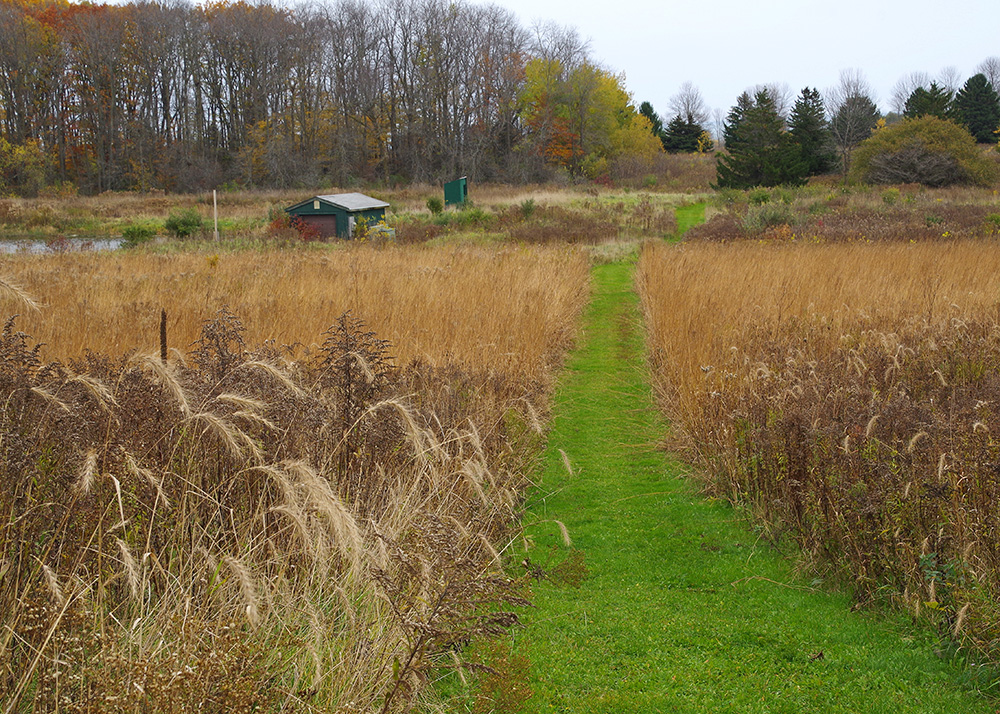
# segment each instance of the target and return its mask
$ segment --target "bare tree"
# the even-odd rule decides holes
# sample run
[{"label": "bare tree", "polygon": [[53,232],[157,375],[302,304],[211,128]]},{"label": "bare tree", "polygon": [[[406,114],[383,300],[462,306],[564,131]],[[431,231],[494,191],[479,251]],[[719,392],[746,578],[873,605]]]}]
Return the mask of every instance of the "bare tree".
[{"label": "bare tree", "polygon": [[938,78],[938,83],[942,88],[947,90],[952,96],[962,87],[962,77],[956,67],[952,66],[947,66],[940,71]]},{"label": "bare tree", "polygon": [[685,120],[691,121],[702,126],[707,126],[710,120],[710,112],[698,88],[691,81],[686,81],[681,86],[678,92],[670,98],[668,106],[672,116],[679,116]]},{"label": "bare tree", "polygon": [[841,159],[842,170],[845,180],[849,169],[854,148],[862,141],[870,135],[877,122],[879,115],[871,86],[861,71],[856,69],[848,69],[841,72],[839,85],[828,90],[824,98],[828,112],[831,117],[830,128]]},{"label": "bare tree", "polygon": [[890,104],[891,111],[901,115],[904,111],[907,100],[916,89],[921,88],[927,89],[930,85],[931,81],[930,77],[926,72],[920,71],[915,71],[901,77],[896,83],[891,91]]},{"label": "bare tree", "polygon": [[996,91],[1000,85],[1000,57],[992,56],[986,59],[978,65],[977,72],[984,74]]},{"label": "bare tree", "polygon": [[726,113],[722,109],[714,108],[711,113],[711,123],[712,127],[711,132],[720,149],[724,145],[724,132]]},{"label": "bare tree", "polygon": [[769,83],[759,84],[747,91],[751,96],[755,96],[761,92],[766,92],[774,104],[775,109],[783,120],[787,119],[794,104],[795,94],[791,89],[787,83],[771,82]]},{"label": "bare tree", "polygon": [[566,73],[589,61],[590,47],[590,42],[581,38],[577,30],[571,26],[566,26],[550,21],[543,23],[535,23],[532,27],[533,39],[529,48],[531,54],[542,59],[558,61]]}]

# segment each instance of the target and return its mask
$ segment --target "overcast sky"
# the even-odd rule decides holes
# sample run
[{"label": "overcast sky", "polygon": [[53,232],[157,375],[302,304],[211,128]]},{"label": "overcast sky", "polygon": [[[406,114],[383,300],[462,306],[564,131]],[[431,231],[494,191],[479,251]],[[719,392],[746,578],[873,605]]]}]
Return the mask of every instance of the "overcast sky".
[{"label": "overcast sky", "polygon": [[709,107],[727,112],[742,91],[758,84],[787,84],[794,96],[806,85],[824,91],[837,83],[842,69],[861,69],[873,87],[879,107],[888,112],[892,87],[901,76],[920,70],[936,77],[945,67],[955,67],[963,83],[988,56],[1000,56],[1000,26],[997,0],[942,2],[938,0],[843,0],[818,3],[801,0],[719,0],[715,2],[628,0],[492,0],[516,12],[527,26],[537,19],[574,26],[585,39],[589,37],[592,57],[604,66],[626,76],[626,85],[636,102],[649,101],[660,115],[667,115],[669,99],[686,80],[698,86]]}]

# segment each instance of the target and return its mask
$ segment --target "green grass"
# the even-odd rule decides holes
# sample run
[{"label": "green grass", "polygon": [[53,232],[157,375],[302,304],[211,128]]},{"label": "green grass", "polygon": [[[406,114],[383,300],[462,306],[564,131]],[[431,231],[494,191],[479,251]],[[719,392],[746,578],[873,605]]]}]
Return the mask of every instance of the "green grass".
[{"label": "green grass", "polygon": [[705,218],[705,202],[679,206],[676,210],[675,214],[677,222],[677,238],[681,237],[688,229],[704,222]]},{"label": "green grass", "polygon": [[[998,707],[960,682],[968,671],[935,655],[933,638],[886,614],[852,613],[848,595],[816,591],[817,583],[797,581],[787,560],[755,538],[732,507],[703,499],[686,477],[687,468],[657,448],[666,426],[656,415],[642,357],[642,338],[629,263],[612,263],[594,267],[595,296],[585,318],[583,343],[571,358],[558,387],[545,465],[526,517],[530,565],[546,573],[535,587],[533,608],[516,646],[531,659],[533,696],[524,712],[994,712]],[[585,558],[587,576],[574,588],[574,553]],[[564,546],[557,520],[567,525],[575,551]],[[570,458],[573,476],[564,469],[560,448]]]}]

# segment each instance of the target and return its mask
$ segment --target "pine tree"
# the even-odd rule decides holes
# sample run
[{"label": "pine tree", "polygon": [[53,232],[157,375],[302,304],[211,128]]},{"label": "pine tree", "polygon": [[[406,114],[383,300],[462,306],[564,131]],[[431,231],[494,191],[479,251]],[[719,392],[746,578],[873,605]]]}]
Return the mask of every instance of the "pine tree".
[{"label": "pine tree", "polygon": [[730,113],[724,128],[726,140],[727,155],[720,157],[717,167],[717,187],[743,189],[758,186],[771,186],[783,184],[802,185],[808,169],[802,158],[799,147],[786,130],[784,120],[777,110],[777,105],[772,95],[766,90],[761,90],[751,99],[747,93],[740,96]]},{"label": "pine tree", "polygon": [[665,150],[672,153],[692,153],[706,150],[710,151],[712,147],[703,147],[705,129],[689,113],[686,118],[676,115],[669,123],[664,133],[663,142]]},{"label": "pine tree", "polygon": [[942,119],[948,119],[950,113],[953,96],[949,90],[940,86],[936,82],[932,82],[929,88],[918,87],[912,92],[905,105],[903,115],[908,118],[916,118],[922,116],[935,116]]},{"label": "pine tree", "polygon": [[666,148],[663,123],[660,117],[648,101],[643,101],[639,109],[639,114],[645,117],[649,120],[653,134],[664,144],[664,148]]},{"label": "pine tree", "polygon": [[[741,139],[735,129],[739,127],[746,115],[754,106],[754,101],[748,92],[744,91],[737,99],[736,104],[731,108],[723,125],[723,140],[727,149],[734,148],[738,148],[738,144]],[[735,142],[736,146],[732,146]]]},{"label": "pine tree", "polygon": [[979,143],[991,143],[997,139],[995,133],[1000,127],[1000,98],[992,85],[984,74],[980,73],[970,78],[956,95],[954,102],[954,111],[955,119],[966,127]]},{"label": "pine tree", "polygon": [[837,158],[833,146],[833,140],[825,114],[823,100],[818,90],[806,87],[802,91],[794,106],[789,119],[789,132],[800,148],[802,158],[806,165],[808,175],[817,175],[830,172],[835,166]]}]

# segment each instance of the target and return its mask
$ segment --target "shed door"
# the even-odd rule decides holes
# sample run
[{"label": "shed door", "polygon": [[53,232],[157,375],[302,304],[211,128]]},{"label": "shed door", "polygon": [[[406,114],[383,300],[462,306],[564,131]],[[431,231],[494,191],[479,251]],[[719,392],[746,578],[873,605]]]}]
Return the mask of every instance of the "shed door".
[{"label": "shed door", "polygon": [[322,238],[329,238],[337,236],[336,216],[330,215],[317,215],[315,216],[302,217],[303,221],[317,229]]}]

